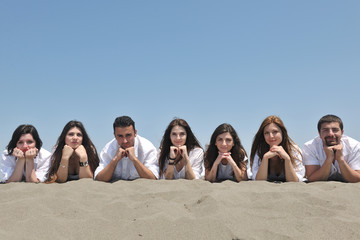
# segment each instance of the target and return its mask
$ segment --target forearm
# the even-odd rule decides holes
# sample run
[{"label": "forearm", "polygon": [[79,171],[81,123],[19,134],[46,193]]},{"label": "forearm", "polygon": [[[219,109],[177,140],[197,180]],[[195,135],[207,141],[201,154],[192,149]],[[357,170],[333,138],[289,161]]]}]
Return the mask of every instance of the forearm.
[{"label": "forearm", "polygon": [[285,173],[286,181],[289,182],[298,182],[299,180],[297,176],[293,166],[290,160],[286,161],[285,162]]},{"label": "forearm", "polygon": [[136,158],[132,161],[140,177],[143,178],[156,180],[157,179],[154,174],[153,174],[151,170],[150,170],[146,167]]},{"label": "forearm", "polygon": [[174,179],[174,165],[168,165],[166,170],[164,174],[165,178],[165,179],[169,179],[170,180]]},{"label": "forearm", "polygon": [[23,159],[18,159],[14,170],[12,174],[7,181],[8,182],[20,182],[22,179],[25,163],[25,158]]},{"label": "forearm", "polygon": [[340,168],[341,174],[345,181],[353,183],[360,182],[360,173],[352,169],[351,168],[345,161],[346,160],[339,160],[338,163]]},{"label": "forearm", "polygon": [[69,159],[63,158],[61,160],[56,174],[57,176],[56,182],[61,183],[62,183],[66,182],[68,177]]},{"label": "forearm", "polygon": [[308,181],[312,182],[313,181],[326,181],[329,177],[331,170],[332,165],[332,161],[330,160],[326,160],[322,166],[317,170],[312,173],[311,175],[307,176],[308,180]]},{"label": "forearm", "polygon": [[104,169],[97,174],[95,179],[99,181],[109,182],[111,180],[118,162],[116,159],[113,159]]},{"label": "forearm", "polygon": [[216,181],[217,170],[218,168],[218,164],[214,163],[210,171],[206,170],[205,173],[205,178],[207,181],[214,182]]},{"label": "forearm", "polygon": [[235,178],[237,181],[238,182],[242,181],[245,177],[246,173],[246,171],[242,171],[235,163],[232,167],[233,169]]},{"label": "forearm", "polygon": [[255,180],[267,180],[268,174],[268,166],[269,160],[267,158],[263,158],[263,159],[260,164],[258,171],[256,175]]},{"label": "forearm", "polygon": [[34,161],[32,160],[27,160],[26,163],[26,171],[25,176],[26,182],[39,182],[39,180],[37,178],[35,171],[34,165]]},{"label": "forearm", "polygon": [[186,163],[185,168],[185,178],[189,180],[197,179],[196,178],[196,177],[190,163],[189,158],[188,156],[185,156]]}]

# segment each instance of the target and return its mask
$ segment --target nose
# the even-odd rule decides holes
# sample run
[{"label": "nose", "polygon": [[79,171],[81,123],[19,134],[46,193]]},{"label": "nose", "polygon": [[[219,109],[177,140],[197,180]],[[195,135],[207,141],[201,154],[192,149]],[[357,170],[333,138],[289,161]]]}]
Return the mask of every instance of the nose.
[{"label": "nose", "polygon": [[221,144],[224,146],[226,145],[226,140],[223,140]]},{"label": "nose", "polygon": [[127,144],[126,143],[128,142],[126,138],[124,138],[123,141],[123,143]]}]

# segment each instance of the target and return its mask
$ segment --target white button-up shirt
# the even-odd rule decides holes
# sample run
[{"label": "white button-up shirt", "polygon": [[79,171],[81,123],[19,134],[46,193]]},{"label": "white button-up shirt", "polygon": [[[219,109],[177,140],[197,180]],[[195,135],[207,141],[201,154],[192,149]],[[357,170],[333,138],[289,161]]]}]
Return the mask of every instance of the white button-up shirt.
[{"label": "white button-up shirt", "polygon": [[[50,167],[51,162],[50,157],[51,157],[51,153],[46,150],[42,148],[41,148],[34,160],[34,166],[36,177],[40,180],[38,181],[43,182],[47,179],[47,175]],[[0,178],[1,182],[4,182],[8,180],[13,173],[14,170],[17,162],[17,158],[16,157],[12,155],[8,155],[8,151],[4,150],[2,154],[2,156],[0,164]],[[24,179],[25,177],[25,172],[24,170],[23,177]]]},{"label": "white button-up shirt", "polygon": [[[323,148],[323,142],[319,136],[309,141],[304,144],[303,153],[303,161],[304,165],[318,165],[322,166],[326,160],[326,156],[325,152]],[[360,143],[356,140],[347,136],[343,135],[341,138],[341,142],[343,147],[343,156],[346,163],[354,170],[360,170]],[[331,171],[329,177],[337,173],[341,174],[339,165],[336,160],[332,165]]]},{"label": "white button-up shirt", "polygon": [[[148,140],[144,138],[137,135],[134,142],[134,147],[135,155],[141,163],[153,173],[156,178],[160,177],[159,176],[159,167],[157,159],[157,151],[153,144]],[[113,174],[112,181],[121,179],[128,180],[132,180],[140,177],[134,165],[131,160],[127,157],[123,157],[118,163]],[[99,165],[96,170],[94,175],[94,179],[96,178],[97,174],[103,170],[112,160],[116,154],[120,146],[115,138],[105,145],[100,154],[100,161]]]}]

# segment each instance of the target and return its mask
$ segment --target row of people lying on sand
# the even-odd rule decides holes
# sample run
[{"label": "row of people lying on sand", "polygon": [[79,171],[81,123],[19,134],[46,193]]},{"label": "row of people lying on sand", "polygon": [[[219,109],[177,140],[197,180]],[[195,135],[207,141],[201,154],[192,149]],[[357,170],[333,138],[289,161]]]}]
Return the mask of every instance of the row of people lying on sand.
[{"label": "row of people lying on sand", "polygon": [[2,155],[1,164],[1,182],[16,182],[20,181],[35,182],[65,182],[69,180],[85,178],[93,178],[100,181],[109,182],[122,179],[131,180],[138,178],[157,179],[203,179],[213,182],[226,180],[241,181],[249,179],[286,182],[338,180],[348,182],[360,182],[360,146],[359,142],[343,134],[343,123],[339,117],[332,115],[326,115],[319,120],[318,125],[319,136],[306,143],[302,151],[290,138],[281,119],[276,116],[269,116],[262,123],[253,140],[250,156],[250,165],[248,169],[248,157],[234,128],[228,124],[222,124],[216,128],[212,135],[205,153],[187,122],[182,119],[174,119],[166,129],[158,152],[151,142],[137,134],[134,121],[128,116],[117,117],[113,124],[114,138],[103,148],[99,156],[82,123],[78,121],[70,121],[64,128],[59,138],[52,154],[42,148],[42,142],[36,129],[31,125],[21,125],[14,132],[11,140]]}]

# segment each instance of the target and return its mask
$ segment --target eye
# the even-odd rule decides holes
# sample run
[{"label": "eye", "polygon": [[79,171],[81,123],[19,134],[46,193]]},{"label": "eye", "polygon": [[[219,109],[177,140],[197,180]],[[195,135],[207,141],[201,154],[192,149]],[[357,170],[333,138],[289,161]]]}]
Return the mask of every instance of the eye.
[{"label": "eye", "polygon": [[181,135],[182,137],[186,135],[185,133],[180,133],[180,137]]}]

